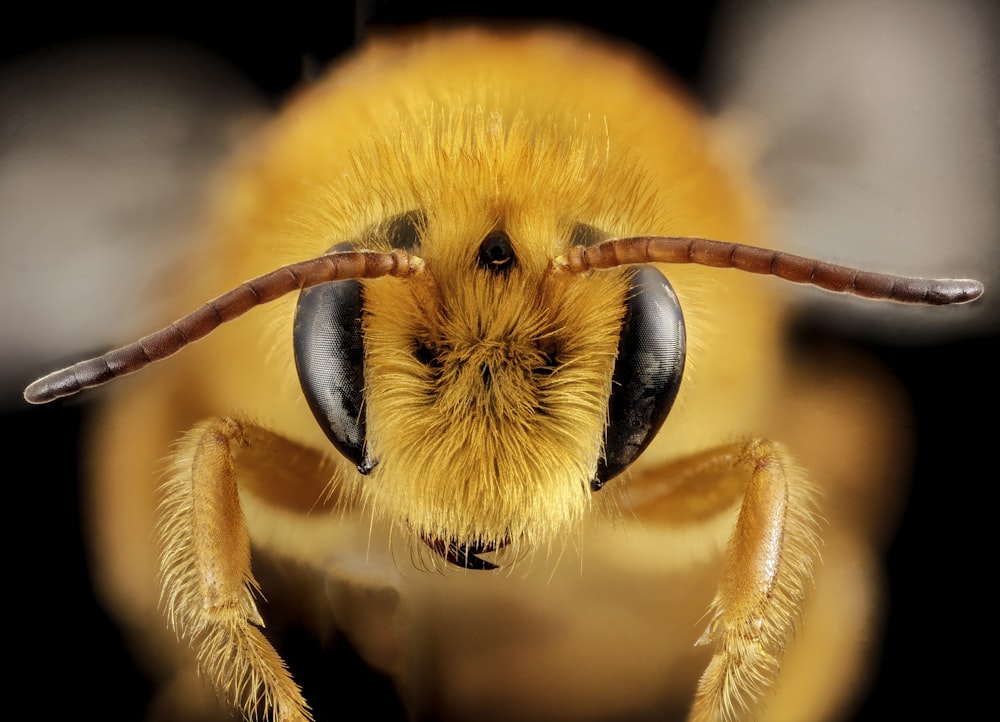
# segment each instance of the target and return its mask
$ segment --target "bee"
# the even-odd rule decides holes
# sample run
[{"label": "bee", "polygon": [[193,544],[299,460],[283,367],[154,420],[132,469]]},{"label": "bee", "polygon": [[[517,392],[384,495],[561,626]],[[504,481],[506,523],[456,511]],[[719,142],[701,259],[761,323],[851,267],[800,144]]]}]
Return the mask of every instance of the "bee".
[{"label": "bee", "polygon": [[[132,344],[39,379],[24,394],[40,404],[161,363],[110,394],[95,431],[93,474],[105,524],[94,532],[99,582],[141,647],[158,651],[171,716],[212,715],[212,698],[195,692],[200,674],[230,707],[278,721],[311,719],[310,704],[281,652],[283,624],[322,635],[337,625],[373,664],[394,677],[413,716],[451,718],[625,717],[648,705],[691,720],[737,720],[807,709],[815,720],[833,715],[854,681],[804,660],[854,658],[868,625],[866,591],[839,586],[867,555],[838,534],[812,473],[803,425],[831,379],[847,389],[845,415],[867,397],[875,419],[894,402],[846,366],[819,378],[784,355],[781,333],[787,311],[769,276],[873,298],[940,305],[975,300],[983,290],[976,281],[914,279],[862,271],[773,251],[761,200],[739,168],[719,151],[695,105],[636,52],[584,34],[552,28],[501,32],[466,28],[409,33],[371,43],[295,99],[234,163],[204,225],[206,243],[171,296],[180,320]],[[846,443],[849,471],[868,467],[865,446]],[[836,600],[841,634],[816,634]]]}]

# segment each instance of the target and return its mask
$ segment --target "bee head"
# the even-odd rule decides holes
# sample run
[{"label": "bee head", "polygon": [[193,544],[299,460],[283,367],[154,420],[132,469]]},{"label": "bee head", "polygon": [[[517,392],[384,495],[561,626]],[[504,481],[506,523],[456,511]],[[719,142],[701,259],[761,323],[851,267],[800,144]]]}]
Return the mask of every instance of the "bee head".
[{"label": "bee head", "polygon": [[552,273],[548,259],[531,257],[531,249],[549,245],[525,240],[501,227],[488,230],[464,257],[435,253],[435,241],[420,213],[391,221],[396,243],[421,254],[429,270],[408,284],[344,282],[319,286],[301,293],[295,324],[296,364],[311,408],[334,445],[368,477],[360,487],[371,507],[391,520],[401,520],[447,559],[463,566],[490,565],[474,556],[476,551],[529,548],[580,521],[593,492],[626,468],[656,433],[676,395],[684,364],[684,331],[679,306],[663,276],[652,268],[585,275]]}]

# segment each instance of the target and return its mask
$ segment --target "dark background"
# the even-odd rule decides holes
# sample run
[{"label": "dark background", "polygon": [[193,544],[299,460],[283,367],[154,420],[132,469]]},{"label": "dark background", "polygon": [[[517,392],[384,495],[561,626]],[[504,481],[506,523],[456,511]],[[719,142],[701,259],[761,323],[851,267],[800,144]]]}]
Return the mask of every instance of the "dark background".
[{"label": "dark background", "polygon": [[[961,706],[990,692],[985,671],[976,673],[979,655],[992,658],[992,607],[986,586],[995,568],[994,507],[986,495],[998,468],[989,450],[994,433],[997,357],[995,336],[980,335],[969,340],[902,348],[848,338],[885,362],[906,386],[914,406],[917,449],[911,493],[887,557],[891,587],[884,649],[870,693],[862,700],[856,721],[894,718],[914,702],[948,709],[961,718]],[[8,521],[5,530],[9,575],[5,581],[7,654],[20,672],[9,688],[13,700],[24,694],[13,687],[35,688],[34,701],[47,719],[71,718],[86,710],[110,719],[140,719],[149,693],[149,686],[132,666],[113,626],[92,600],[79,528],[76,477],[77,432],[87,413],[87,405],[58,403],[44,408],[7,410],[1,420],[7,461]],[[218,52],[242,69],[268,94],[277,99],[301,77],[304,57],[323,63],[352,45],[357,17],[351,3],[322,9],[282,6],[281,12],[220,18],[167,12],[143,4],[111,16],[88,11],[5,23],[1,31],[4,59],[80,38],[139,33],[182,39]],[[661,22],[657,12],[614,3],[591,15],[563,12],[544,3],[504,4],[503,17],[566,17],[642,44],[697,88],[704,40],[711,24],[711,4],[692,3],[669,22]],[[376,3],[369,8],[374,26],[401,24],[462,13],[444,3],[423,3],[419,12],[398,8],[396,3]],[[336,667],[341,685],[375,684],[375,698],[383,699],[387,690],[350,667],[350,651],[343,650],[349,671]],[[371,707],[364,716],[378,716]]]}]

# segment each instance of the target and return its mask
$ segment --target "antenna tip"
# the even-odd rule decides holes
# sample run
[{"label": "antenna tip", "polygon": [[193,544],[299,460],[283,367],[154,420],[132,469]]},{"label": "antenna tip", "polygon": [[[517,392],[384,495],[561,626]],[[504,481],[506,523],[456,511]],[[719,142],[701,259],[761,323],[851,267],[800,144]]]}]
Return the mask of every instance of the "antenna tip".
[{"label": "antenna tip", "polygon": [[23,396],[26,402],[35,405],[45,404],[60,398],[73,395],[79,392],[83,387],[79,382],[75,373],[76,367],[69,367],[49,374],[32,382],[24,389]]},{"label": "antenna tip", "polygon": [[947,289],[948,303],[961,304],[973,301],[981,297],[984,292],[984,285],[979,281],[971,279],[955,279],[948,282]]},{"label": "antenna tip", "polygon": [[23,393],[23,397],[26,402],[35,405],[43,404],[51,400],[45,396],[42,381],[45,379],[40,379],[33,382],[26,387]]}]

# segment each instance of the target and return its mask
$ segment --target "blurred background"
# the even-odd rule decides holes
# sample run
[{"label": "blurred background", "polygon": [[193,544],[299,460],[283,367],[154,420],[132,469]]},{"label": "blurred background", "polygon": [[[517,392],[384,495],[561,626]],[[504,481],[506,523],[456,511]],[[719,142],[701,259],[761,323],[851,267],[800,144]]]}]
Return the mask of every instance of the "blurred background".
[{"label": "blurred background", "polygon": [[[439,18],[549,18],[582,24],[639,44],[674,72],[715,111],[737,118],[753,144],[778,208],[775,221],[788,248],[861,267],[921,275],[977,277],[988,285],[984,302],[956,314],[838,302],[830,307],[821,293],[798,292],[800,334],[841,339],[881,359],[906,387],[913,404],[916,441],[911,490],[886,557],[890,583],[885,632],[877,673],[859,702],[854,720],[884,720],[913,696],[957,713],[988,690],[985,669],[978,673],[972,658],[996,640],[990,624],[979,622],[982,591],[996,549],[991,508],[980,490],[997,477],[988,439],[997,388],[1000,260],[1000,13],[990,1],[898,2],[685,3],[667,23],[656,6],[620,2],[588,14],[545,2],[505,3],[503,13],[471,12],[460,3],[332,3],[322,10],[291,4],[265,14],[219,17],[149,8],[103,13],[90,7],[55,14],[35,7],[0,30],[0,414],[13,495],[6,504],[17,522],[6,524],[10,655],[21,668],[16,684],[43,685],[46,718],[67,718],[80,709],[100,710],[109,718],[140,719],[150,691],[91,594],[79,524],[77,476],[78,433],[88,416],[88,399],[29,409],[19,395],[28,380],[84,355],[102,351],[123,333],[147,331],[157,303],[141,293],[179,253],[191,218],[180,211],[197,199],[208,172],[247,125],[276,107],[291,88],[346,50],[364,33]],[[388,683],[370,676],[346,648],[336,664],[338,684],[371,685],[373,704],[364,717],[399,713]],[[74,694],[51,694],[64,685],[76,679]]]}]

